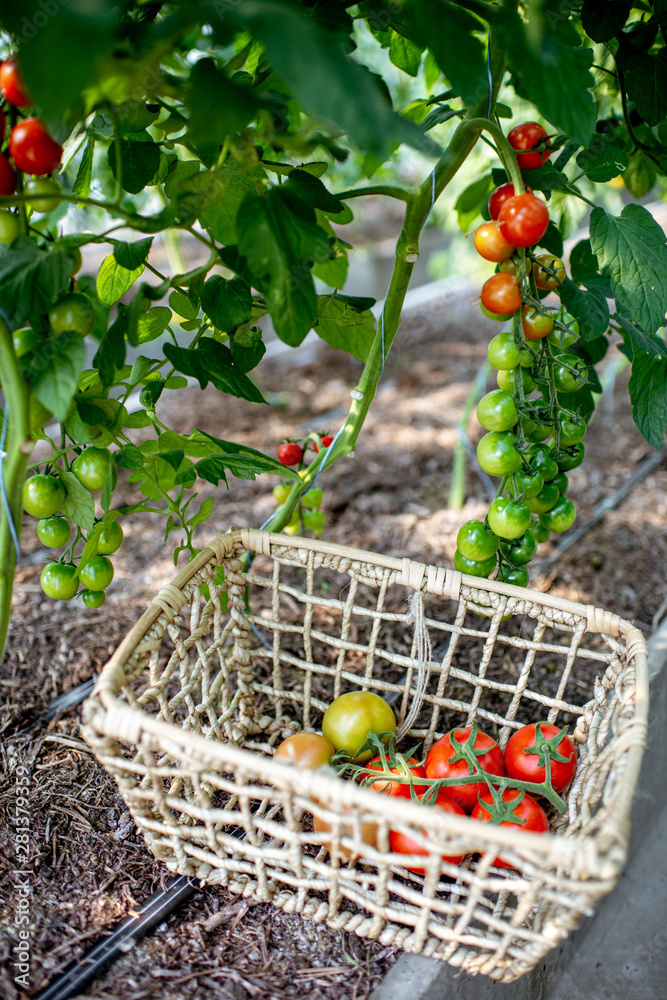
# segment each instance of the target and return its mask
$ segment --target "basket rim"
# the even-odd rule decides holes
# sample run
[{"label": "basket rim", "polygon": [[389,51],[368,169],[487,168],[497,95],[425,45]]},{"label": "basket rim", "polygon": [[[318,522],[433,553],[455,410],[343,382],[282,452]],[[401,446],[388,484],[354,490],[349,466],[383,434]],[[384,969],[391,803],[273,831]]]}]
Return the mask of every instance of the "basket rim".
[{"label": "basket rim", "polygon": [[[642,760],[648,717],[648,649],[643,633],[630,622],[595,607],[527,589],[475,577],[409,560],[307,538],[291,538],[255,529],[233,529],[216,537],[158,593],[104,666],[84,707],[85,724],[101,735],[137,744],[142,730],[156,737],[188,745],[204,759],[252,770],[257,767],[257,753],[228,743],[217,743],[197,733],[185,731],[119,699],[118,694],[126,678],[124,666],[152,624],[165,612],[171,620],[187,601],[182,589],[209,561],[219,562],[239,546],[272,556],[274,547],[313,550],[396,570],[396,582],[417,588],[421,579],[424,591],[458,599],[461,585],[492,592],[578,615],[587,621],[587,631],[626,636],[628,658],[635,661],[635,697],[633,726],[638,736],[630,741],[624,773],[607,804],[610,808],[595,836],[612,844],[621,841],[626,847],[629,834],[629,816]],[[268,757],[262,757],[262,775],[299,794],[311,795],[314,800],[328,797],[322,794],[330,790],[344,806],[346,796],[363,811],[374,812],[379,803],[373,791],[357,787],[323,771],[307,772]],[[549,855],[552,864],[570,863],[574,847],[580,852],[583,839],[578,831],[568,838],[551,833],[537,835],[521,830],[505,830],[493,825],[494,841],[532,854]],[[469,836],[474,822],[468,816],[460,817],[430,810],[429,826]],[[414,802],[392,798],[392,812],[396,820],[418,825],[425,807]],[[485,824],[475,823],[474,830],[483,842]]]}]

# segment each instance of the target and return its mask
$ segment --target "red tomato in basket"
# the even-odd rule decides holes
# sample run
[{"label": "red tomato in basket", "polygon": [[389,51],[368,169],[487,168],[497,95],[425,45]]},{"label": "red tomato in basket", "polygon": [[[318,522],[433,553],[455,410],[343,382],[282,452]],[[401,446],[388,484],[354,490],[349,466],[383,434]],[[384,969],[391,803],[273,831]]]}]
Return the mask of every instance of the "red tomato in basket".
[{"label": "red tomato in basket", "polygon": [[[546,813],[534,798],[520,789],[506,788],[503,793],[503,801],[510,803],[519,800],[513,810],[516,820],[504,820],[498,825],[502,827],[536,833],[546,833],[549,829],[549,823]],[[490,792],[487,787],[487,792],[480,795],[481,800],[475,807],[472,813],[472,818],[487,823],[491,821],[492,816],[484,804],[491,805],[493,800]],[[512,864],[497,856],[493,863],[496,867],[507,868],[515,868]]]},{"label": "red tomato in basket", "polygon": [[[450,779],[460,777],[467,777],[474,772],[466,759],[452,761],[458,752],[451,743],[452,736],[461,744],[465,743],[471,732],[471,728],[453,729],[436,742],[431,748],[426,758],[425,765],[426,777],[432,779]],[[505,769],[502,751],[495,740],[490,736],[478,730],[475,738],[474,747],[480,767],[484,770],[498,776],[505,776]],[[458,804],[468,813],[472,812],[478,800],[478,795],[489,788],[484,780],[476,783],[446,786],[442,790],[448,797]]]},{"label": "red tomato in basket", "polygon": [[[394,781],[384,777],[380,780],[374,781],[365,786],[372,790],[386,795],[411,799],[410,784]],[[414,778],[426,778],[424,767],[414,758],[410,757],[406,762],[410,773]],[[378,755],[363,766],[378,771],[383,772],[382,758]],[[413,782],[413,787],[416,795],[420,797],[427,791],[429,786]],[[399,767],[390,768],[390,773],[398,775],[405,775]]]},{"label": "red tomato in basket", "polygon": [[[428,856],[429,852],[426,847],[404,834],[396,830],[389,830],[389,837],[391,852],[398,854]],[[437,808],[444,812],[455,815],[465,816],[463,809],[454,801],[441,791],[432,807]],[[441,860],[454,864],[459,864],[463,859],[464,855],[456,856],[449,856],[443,855]],[[425,875],[425,869],[411,865],[403,865],[409,870],[420,875]],[[426,830],[423,835],[426,836]]]},{"label": "red tomato in basket", "polygon": [[[536,746],[536,726],[540,725],[540,732],[545,739],[550,740],[562,731],[556,725],[540,722],[522,727],[511,736],[505,748],[505,764],[507,776],[517,779],[539,783],[544,782],[546,774],[545,767],[540,765],[538,754],[526,752]],[[574,776],[577,764],[575,748],[571,739],[566,734],[557,746],[557,753],[561,756],[568,758],[567,762],[551,759],[550,764],[551,783],[555,791],[559,793],[568,787]]]}]

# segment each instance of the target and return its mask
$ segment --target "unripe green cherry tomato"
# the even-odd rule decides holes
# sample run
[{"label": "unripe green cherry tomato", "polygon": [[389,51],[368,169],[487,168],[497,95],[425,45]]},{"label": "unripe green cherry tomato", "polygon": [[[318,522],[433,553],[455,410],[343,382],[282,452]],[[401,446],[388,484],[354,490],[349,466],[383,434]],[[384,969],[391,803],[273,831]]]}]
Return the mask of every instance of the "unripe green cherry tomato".
[{"label": "unripe green cherry tomato", "polygon": [[282,505],[287,499],[291,491],[291,486],[284,484],[278,484],[272,489],[272,494],[277,503]]},{"label": "unripe green cherry tomato", "polygon": [[484,284],[481,293],[481,300],[484,307],[493,313],[505,315],[515,313],[521,307],[521,293],[517,278],[513,275],[503,272],[492,275]]},{"label": "unripe green cherry tomato", "polygon": [[488,474],[501,477],[517,471],[522,466],[522,458],[516,447],[516,437],[510,432],[488,432],[480,441],[477,447],[477,458],[481,469]]},{"label": "unripe green cherry tomato", "polygon": [[465,559],[480,562],[495,556],[499,545],[499,538],[488,530],[482,521],[473,519],[464,523],[460,528],[457,535],[457,549]]},{"label": "unripe green cherry tomato", "polygon": [[111,465],[111,454],[105,449],[91,446],[85,449],[81,454],[77,456],[72,464],[72,471],[83,486],[92,491],[102,490]]},{"label": "unripe green cherry tomato", "polygon": [[325,521],[325,513],[321,511],[305,511],[302,516],[303,524],[306,529],[313,531],[318,537],[322,533]]},{"label": "unripe green cherry tomato", "polygon": [[46,518],[55,514],[63,505],[65,498],[65,491],[60,480],[44,474],[39,474],[31,477],[24,482],[23,489],[23,505],[26,512],[31,515],[40,518]]},{"label": "unripe green cherry tomato", "polygon": [[510,431],[516,423],[518,418],[518,411],[512,394],[503,390],[495,390],[486,394],[480,401],[477,407],[477,417],[479,422],[487,431]]},{"label": "unripe green cherry tomato", "polygon": [[564,472],[559,472],[559,474],[550,482],[557,487],[561,495],[566,495],[569,484],[567,476]]},{"label": "unripe green cherry tomato", "polygon": [[494,321],[502,323],[509,321],[512,317],[511,313],[504,314],[494,313],[485,307],[483,303],[480,302],[480,308],[483,314],[488,318]]},{"label": "unripe green cherry tomato", "polygon": [[28,180],[24,187],[24,194],[30,197],[29,205],[34,211],[42,213],[47,213],[52,211],[59,205],[60,201],[59,197],[52,197],[55,195],[59,196],[62,192],[58,183],[52,179],[45,177],[36,177]]},{"label": "unripe green cherry tomato", "polygon": [[542,442],[552,434],[552,428],[550,425],[538,424],[528,418],[524,421],[522,421],[522,425],[526,439],[534,443]]},{"label": "unripe green cherry tomato", "polygon": [[536,383],[525,368],[518,367],[509,371],[502,370],[497,373],[497,385],[502,389],[512,393],[516,390],[516,381],[520,376],[523,386],[524,394],[528,394],[534,390]]},{"label": "unripe green cherry tomato", "polygon": [[[518,258],[516,257],[500,263],[498,269],[499,271],[517,275],[519,271]],[[525,272],[526,276],[531,273],[533,266],[531,259],[525,258]]]},{"label": "unripe green cherry tomato", "polygon": [[553,290],[560,286],[566,277],[566,273],[563,261],[559,258],[551,254],[541,254],[536,257],[536,261],[534,272],[537,288],[543,290]]},{"label": "unripe green cherry tomato", "polygon": [[586,364],[582,359],[575,355],[569,354],[565,354],[558,357],[558,363],[554,369],[554,379],[557,390],[563,392],[574,392],[581,388],[585,383],[587,379],[588,368]]},{"label": "unripe green cherry tomato", "polygon": [[576,421],[565,418],[560,421],[560,442],[561,446],[566,447],[574,445],[582,441],[586,433],[587,428],[586,423],[582,418]]},{"label": "unripe green cherry tomato", "polygon": [[519,492],[523,493],[525,498],[535,497],[543,487],[544,482],[542,474],[539,470],[523,470],[517,472],[515,477],[516,487]]},{"label": "unripe green cherry tomato", "polygon": [[567,472],[581,465],[583,461],[585,453],[585,447],[583,443],[573,445],[571,448],[562,449],[557,453],[555,457],[560,471]]},{"label": "unripe green cherry tomato", "polygon": [[563,312],[556,313],[556,324],[553,330],[548,334],[547,339],[553,346],[562,349],[569,347],[579,338],[579,324],[569,313]]},{"label": "unripe green cherry tomato", "polygon": [[79,578],[82,586],[88,590],[95,591],[105,590],[112,581],[114,574],[113,566],[110,560],[104,555],[98,555],[91,558],[79,572]]},{"label": "unripe green cherry tomato", "polygon": [[525,533],[513,542],[503,541],[500,544],[500,548],[503,553],[510,561],[516,565],[522,565],[529,562],[534,556],[537,550],[537,541],[531,528],[528,528]]},{"label": "unripe green cherry tomato", "polygon": [[534,519],[531,529],[532,530],[537,541],[540,544],[547,542],[550,536],[550,531],[540,523],[539,519]]},{"label": "unripe green cherry tomato", "polygon": [[560,495],[558,489],[553,483],[550,482],[545,484],[538,494],[525,500],[526,505],[531,512],[541,514],[551,509],[557,501]]},{"label": "unripe green cherry tomato", "polygon": [[521,354],[514,340],[513,334],[508,331],[497,334],[492,338],[487,348],[487,358],[489,362],[494,368],[507,371],[513,369],[519,365],[521,360]]},{"label": "unripe green cherry tomato", "polygon": [[17,239],[21,231],[18,216],[6,209],[0,209],[0,244],[10,245]]},{"label": "unripe green cherry tomato", "polygon": [[454,567],[460,572],[477,577],[488,578],[495,568],[497,564],[497,558],[495,554],[487,559],[481,561],[468,559],[457,549],[454,558]]},{"label": "unripe green cherry tomato", "polygon": [[550,510],[544,513],[540,514],[540,520],[544,527],[551,531],[559,533],[569,530],[575,522],[576,518],[576,510],[574,505],[570,499],[563,496],[559,496],[558,500]]},{"label": "unripe green cherry tomato", "polygon": [[81,594],[82,600],[87,607],[94,609],[101,607],[105,603],[106,595],[103,591],[83,590]]},{"label": "unripe green cherry tomato", "polygon": [[540,312],[531,305],[527,304],[522,307],[522,329],[527,340],[533,341],[540,340],[547,336],[553,328],[554,322],[552,315],[545,312]]},{"label": "unripe green cherry tomato", "polygon": [[[392,709],[383,698],[373,692],[363,691],[353,691],[341,695],[330,704],[325,713],[322,722],[322,733],[333,745],[336,750],[345,750],[356,763],[363,763],[375,755],[370,749],[359,754],[360,749],[366,741],[369,732],[373,731],[378,734],[385,732],[396,733],[396,720]],[[383,741],[388,742],[389,737],[385,737]]]},{"label": "unripe green cherry tomato", "polygon": [[100,535],[98,541],[98,553],[102,555],[110,555],[117,551],[120,547],[123,541],[124,535],[123,530],[118,521],[114,520],[109,527],[105,528]]},{"label": "unripe green cherry tomato", "polygon": [[498,497],[490,505],[487,519],[492,531],[502,539],[512,539],[520,537],[531,526],[531,512],[525,504],[517,504],[504,497]]},{"label": "unripe green cherry tomato", "polygon": [[37,535],[43,545],[49,548],[60,548],[66,545],[70,537],[71,531],[71,524],[66,518],[53,516],[51,517],[43,518],[38,521],[37,529]]},{"label": "unripe green cherry tomato", "polygon": [[321,505],[323,498],[323,491],[319,488],[311,488],[301,497],[301,501],[306,508],[313,509],[317,508]]},{"label": "unripe green cherry tomato", "polygon": [[43,591],[49,598],[60,600],[69,600],[77,593],[79,582],[76,576],[76,567],[71,564],[54,563],[47,563],[42,570],[40,580]]},{"label": "unripe green cherry tomato", "polygon": [[17,358],[20,358],[37,347],[43,341],[43,337],[38,334],[34,329],[29,327],[15,330],[12,336],[14,349]]},{"label": "unripe green cherry tomato", "polygon": [[542,475],[544,482],[548,483],[557,475],[559,470],[556,462],[551,455],[551,449],[547,444],[533,443],[529,447],[527,453],[527,458],[530,464],[531,469],[539,471]]},{"label": "unripe green cherry tomato", "polygon": [[503,565],[498,575],[497,579],[502,582],[515,586],[522,587],[527,587],[529,582],[529,575],[527,569],[523,566],[511,566]]},{"label": "unripe green cherry tomato", "polygon": [[75,292],[62,296],[49,311],[49,323],[56,334],[67,332],[78,332],[83,338],[91,333],[95,325],[96,317],[95,308],[87,296],[79,292]]}]

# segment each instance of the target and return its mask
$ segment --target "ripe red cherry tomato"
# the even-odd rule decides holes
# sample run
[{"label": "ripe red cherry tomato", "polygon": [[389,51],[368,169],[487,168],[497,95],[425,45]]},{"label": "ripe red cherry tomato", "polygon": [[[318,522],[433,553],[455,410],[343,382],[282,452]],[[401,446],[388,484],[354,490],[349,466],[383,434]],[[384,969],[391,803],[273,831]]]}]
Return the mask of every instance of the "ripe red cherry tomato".
[{"label": "ripe red cherry tomato", "polygon": [[[389,830],[389,836],[390,848],[393,853],[408,855],[429,856],[429,851],[424,846],[405,834],[395,830]],[[445,794],[446,790],[441,790],[432,806],[453,815],[465,816],[464,811],[452,798]],[[460,864],[465,855],[453,856],[442,855],[442,860],[454,864]],[[411,865],[404,865],[408,870],[421,875],[425,875],[425,869]]]},{"label": "ripe red cherry tomato", "polygon": [[49,174],[56,170],[60,164],[62,155],[62,147],[51,137],[43,123],[38,118],[28,118],[15,125],[10,135],[9,146],[10,154],[18,168],[26,173],[39,176]]},{"label": "ripe red cherry tomato", "polygon": [[[426,777],[430,779],[466,778],[475,772],[466,758],[451,760],[459,754],[452,742],[452,737],[460,744],[464,744],[472,732],[471,728],[461,728],[452,730],[439,739],[429,750],[425,763]],[[485,771],[504,777],[505,771],[502,751],[494,739],[477,729],[473,750],[483,752],[475,755],[479,765]],[[478,794],[488,787],[484,780],[465,784],[444,786],[443,793],[455,802],[465,811],[470,813],[478,799]]]},{"label": "ripe red cherry tomato", "polygon": [[[381,779],[369,783],[366,787],[385,795],[411,799],[410,784],[392,780],[383,776]],[[417,762],[416,758],[411,757],[406,760],[409,773],[415,778],[425,778],[424,767]],[[382,758],[378,755],[363,766],[372,770],[382,772],[386,771],[382,763]],[[413,787],[416,795],[420,797],[427,791],[429,786],[413,782]],[[396,775],[407,776],[399,767],[391,768],[389,772]]]},{"label": "ripe red cherry tomato", "polygon": [[546,204],[534,195],[525,193],[514,197],[505,202],[501,210],[498,221],[502,224],[503,232],[507,240],[519,247],[528,247],[537,244],[545,234],[549,223],[549,214]]},{"label": "ripe red cherry tomato", "polygon": [[481,303],[490,313],[510,315],[517,311],[521,305],[521,295],[518,281],[514,275],[501,272],[493,275],[483,284],[481,295]]},{"label": "ripe red cherry tomato", "polygon": [[303,457],[303,450],[301,446],[295,442],[285,442],[278,447],[277,454],[278,460],[283,464],[287,466],[294,466],[299,464]]},{"label": "ripe red cherry tomato", "polygon": [[515,196],[515,191],[513,183],[508,182],[495,189],[490,195],[488,205],[488,209],[492,220],[497,220],[501,210],[506,201]]},{"label": "ripe red cherry tomato", "polygon": [[21,78],[17,61],[17,57],[13,55],[0,64],[0,90],[8,102],[16,107],[27,107],[33,103],[25,88]]},{"label": "ripe red cherry tomato", "polygon": [[[506,828],[538,833],[548,832],[549,823],[545,812],[534,798],[520,789],[506,788],[502,796],[504,802],[512,804],[515,820],[510,819],[502,821],[499,825]],[[493,801],[491,793],[488,789],[480,794],[482,802],[478,802],[472,813],[472,818],[488,823],[493,817],[484,804],[491,805]],[[495,858],[493,864],[498,867],[505,868],[514,868],[512,864],[500,858]]]},{"label": "ripe red cherry tomato", "polygon": [[[0,153],[0,195],[5,196],[13,194],[16,190],[16,173],[11,165],[5,156]],[[4,128],[4,120],[3,122],[3,130]]]},{"label": "ripe red cherry tomato", "polygon": [[477,252],[486,260],[497,263],[505,261],[513,255],[515,248],[505,237],[499,222],[485,222],[476,229],[474,236],[474,241]]},{"label": "ripe red cherry tomato", "polygon": [[[550,723],[541,722],[524,726],[511,736],[505,748],[505,765],[508,776],[521,780],[539,783],[545,781],[546,771],[544,763],[540,764],[540,755],[531,751],[535,749],[537,741],[536,731],[538,727],[545,740],[551,740],[561,732],[560,728]],[[574,744],[568,736],[564,735],[556,747],[556,752],[568,761],[561,761],[550,758],[550,774],[552,787],[559,793],[566,789],[574,777],[577,762]]]},{"label": "ripe red cherry tomato", "polygon": [[[326,435],[321,437],[322,446],[326,449],[333,441],[333,436]],[[317,443],[314,443],[314,449],[317,454],[319,451],[319,447]]]},{"label": "ripe red cherry tomato", "polygon": [[547,336],[552,330],[554,325],[554,318],[546,312],[539,312],[531,305],[527,304],[522,307],[522,329],[527,340],[540,340]]},{"label": "ripe red cherry tomato", "polygon": [[[534,150],[526,153],[519,153],[517,160],[518,166],[525,171],[538,168],[548,160],[551,154],[550,143],[545,130],[537,122],[527,122],[512,129],[508,135],[508,141],[515,150]],[[543,150],[535,150],[535,146],[544,146]]]},{"label": "ripe red cherry tomato", "polygon": [[328,764],[335,751],[333,746],[327,738],[319,734],[301,732],[292,735],[285,739],[274,751],[274,759],[282,760],[295,765],[302,769],[315,770]]}]

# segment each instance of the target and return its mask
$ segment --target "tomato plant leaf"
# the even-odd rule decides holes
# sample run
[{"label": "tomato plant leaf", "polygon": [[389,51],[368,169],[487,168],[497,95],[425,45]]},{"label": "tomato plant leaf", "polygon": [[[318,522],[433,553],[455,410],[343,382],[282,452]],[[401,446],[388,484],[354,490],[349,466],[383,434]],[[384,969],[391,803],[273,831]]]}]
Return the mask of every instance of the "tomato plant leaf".
[{"label": "tomato plant leaf", "polygon": [[609,324],[609,311],[606,298],[603,292],[596,287],[586,290],[577,287],[572,280],[566,277],[558,290],[559,297],[567,310],[578,321],[581,338],[586,341],[596,339],[606,332]]},{"label": "tomato plant leaf", "polygon": [[632,195],[638,199],[644,197],[655,185],[657,178],[657,170],[655,164],[643,151],[639,150],[629,156],[627,166],[622,175],[624,183]]},{"label": "tomato plant leaf", "polygon": [[592,40],[599,43],[608,41],[620,32],[624,26],[632,4],[627,0],[584,0],[583,6],[581,10],[581,18],[584,29]]},{"label": "tomato plant leaf", "polygon": [[218,175],[224,185],[224,196],[219,202],[200,213],[200,218],[204,226],[210,231],[213,238],[225,245],[236,244],[238,239],[236,228],[236,215],[243,200],[251,192],[256,192],[260,181],[266,177],[266,173],[261,166],[255,165],[250,169],[233,160],[227,162]]},{"label": "tomato plant leaf", "polygon": [[214,275],[206,281],[202,291],[201,301],[203,310],[209,317],[217,328],[223,332],[232,333],[236,328],[249,321],[251,317],[252,305],[251,289],[240,277],[235,277],[228,281],[218,275]]},{"label": "tomato plant leaf", "polygon": [[255,479],[256,475],[267,472],[297,482],[300,478],[297,472],[281,463],[276,459],[250,447],[219,439],[202,431],[198,431],[214,443],[218,450],[216,454],[198,461],[194,467],[199,477],[215,485],[221,480],[226,482],[226,471],[240,479]]},{"label": "tomato plant leaf", "polygon": [[403,35],[392,29],[390,31],[389,54],[391,62],[397,67],[412,77],[416,77],[419,71],[424,48]]},{"label": "tomato plant leaf", "polygon": [[197,513],[188,519],[187,524],[191,527],[200,525],[206,522],[210,517],[213,511],[214,501],[214,497],[209,497],[202,502]]},{"label": "tomato plant leaf", "polygon": [[576,160],[577,164],[590,180],[597,183],[603,183],[608,182],[627,169],[629,161],[628,154],[622,149],[600,142],[606,137],[596,135],[590,147],[579,153]]},{"label": "tomato plant leaf", "polygon": [[259,103],[252,90],[245,86],[239,86],[229,79],[223,71],[217,68],[212,59],[202,59],[196,63],[191,72],[187,100],[190,113],[189,124],[189,135],[193,145],[205,163],[212,166],[215,162],[225,136],[240,130],[251,121],[259,107]]},{"label": "tomato plant leaf", "polygon": [[205,388],[209,381],[218,389],[229,394],[252,402],[265,403],[266,401],[257,386],[239,369],[235,366],[229,348],[210,338],[202,338],[194,349],[185,349],[169,343],[164,345],[165,356],[179,372],[195,378],[199,381],[201,388]]},{"label": "tomato plant leaf", "polygon": [[129,414],[125,422],[125,427],[131,429],[139,429],[151,426],[151,422],[149,417],[145,410],[141,409]]},{"label": "tomato plant leaf", "polygon": [[464,189],[458,197],[454,207],[458,217],[458,225],[463,232],[467,232],[471,224],[480,214],[488,196],[495,186],[490,172],[474,181]]},{"label": "tomato plant leaf", "polygon": [[[143,134],[137,134],[133,139],[121,138],[112,142],[108,152],[108,163],[114,178],[121,181],[123,189],[133,194],[137,194],[153,181],[160,165],[160,147],[145,132],[145,139]],[[120,157],[120,173],[118,167],[118,157]]]},{"label": "tomato plant leaf", "polygon": [[370,309],[359,310],[352,305],[353,300],[343,295],[335,294],[331,296],[317,296],[317,317],[314,328],[316,333],[332,347],[345,350],[361,361],[366,361],[375,336],[375,319]]},{"label": "tomato plant leaf", "polygon": [[119,242],[114,245],[113,251],[113,255],[117,263],[129,271],[133,271],[144,264],[152,245],[153,237],[147,237],[133,243]]},{"label": "tomato plant leaf", "polygon": [[143,263],[131,270],[119,264],[113,253],[105,258],[98,273],[96,287],[99,298],[106,305],[111,305],[118,301],[132,286],[137,279],[143,272],[144,268]]},{"label": "tomato plant leaf", "polygon": [[101,381],[104,386],[109,386],[113,384],[116,371],[124,364],[126,351],[125,340],[128,324],[128,310],[120,305],[117,318],[109,327],[105,333],[93,360],[93,364],[98,370]]},{"label": "tomato plant leaf", "polygon": [[336,217],[345,210],[345,204],[327,190],[325,184],[310,172],[304,169],[295,168],[290,171],[287,186],[292,191],[312,208],[319,209],[326,214]]},{"label": "tomato plant leaf", "polygon": [[16,327],[29,318],[35,323],[39,322],[41,316],[49,311],[53,299],[66,290],[70,277],[74,260],[72,248],[64,249],[57,247],[49,251],[39,249],[31,239],[22,235],[12,245],[11,251],[0,258],[0,286],[2,290],[0,302],[4,313],[12,326]]},{"label": "tomato plant leaf", "polygon": [[233,15],[264,43],[267,58],[278,74],[290,85],[304,110],[315,118],[334,123],[342,128],[359,148],[383,159],[390,154],[392,142],[404,142],[429,155],[438,155],[439,149],[418,127],[395,113],[385,87],[377,76],[348,56],[342,36],[331,34],[295,6],[271,0],[256,0],[252,4],[241,5]]},{"label": "tomato plant leaf", "polygon": [[314,210],[285,186],[284,188],[273,188],[263,197],[248,195],[242,204],[237,215],[240,231],[239,248],[253,277],[255,287],[262,291],[277,334],[284,341],[292,346],[298,346],[311,328],[316,315],[316,296],[310,269],[314,261],[326,261],[334,255],[325,232],[317,225]]},{"label": "tomato plant leaf", "polygon": [[261,329],[244,329],[238,331],[230,341],[230,349],[235,365],[240,371],[247,373],[257,366],[266,352],[266,347],[262,339]]},{"label": "tomato plant leaf", "polygon": [[634,103],[636,111],[649,126],[658,125],[667,115],[667,53],[663,50],[655,54],[622,44],[619,53],[618,60],[622,68],[624,81],[628,96]]},{"label": "tomato plant leaf", "polygon": [[137,331],[137,340],[138,344],[142,344],[150,342],[158,338],[164,332],[171,320],[172,316],[171,309],[163,306],[159,306],[150,309],[139,316]]},{"label": "tomato plant leaf", "polygon": [[83,486],[71,471],[60,471],[59,475],[65,487],[66,496],[63,508],[64,515],[85,531],[92,531],[95,523],[95,504],[89,491]]},{"label": "tomato plant leaf", "polygon": [[619,217],[611,216],[599,207],[592,211],[590,219],[590,236],[592,249],[600,264],[603,274],[609,277],[615,297],[628,308],[640,326],[649,333],[654,333],[664,322],[667,297],[667,251],[664,232],[646,209],[638,205],[627,205]]},{"label": "tomato plant leaf", "polygon": [[[547,120],[584,146],[590,142],[596,119],[595,105],[590,90],[595,85],[590,70],[593,59],[592,49],[581,46],[581,39],[561,8],[560,0],[546,0],[539,8],[530,8],[531,14],[526,22],[514,11],[508,8],[499,13],[495,25],[497,40],[506,52],[513,85],[518,94],[535,104]],[[563,80],[567,80],[567,86],[560,85]]]},{"label": "tomato plant leaf", "polygon": [[456,93],[469,105],[478,101],[488,83],[484,50],[481,42],[475,33],[482,28],[477,19],[454,3],[443,2],[439,0],[410,0],[400,9],[400,17],[407,27],[411,36],[432,52],[440,68]]},{"label": "tomato plant leaf", "polygon": [[89,196],[92,179],[93,158],[95,141],[92,135],[87,141],[78,169],[76,177],[73,184],[73,193],[85,198]]},{"label": "tomato plant leaf", "polygon": [[84,364],[85,350],[82,338],[76,333],[65,333],[52,341],[52,349],[45,359],[45,363],[31,378],[31,388],[42,404],[56,416],[58,420],[64,421],[77,388],[79,375]]},{"label": "tomato plant leaf", "polygon": [[143,467],[143,457],[141,451],[134,445],[129,444],[121,447],[115,454],[116,465],[123,469],[137,470]]},{"label": "tomato plant leaf", "polygon": [[660,359],[645,353],[641,354],[633,354],[632,372],[629,383],[629,390],[633,411],[633,419],[640,432],[651,446],[657,450],[663,445],[667,428],[667,359]]}]

